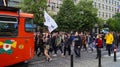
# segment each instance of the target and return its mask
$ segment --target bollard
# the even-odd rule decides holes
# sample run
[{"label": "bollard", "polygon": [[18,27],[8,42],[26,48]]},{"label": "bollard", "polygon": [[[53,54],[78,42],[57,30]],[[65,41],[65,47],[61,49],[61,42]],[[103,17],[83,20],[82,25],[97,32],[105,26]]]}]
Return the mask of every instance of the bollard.
[{"label": "bollard", "polygon": [[101,67],[101,50],[102,49],[98,48],[99,49],[98,56],[98,67]]},{"label": "bollard", "polygon": [[74,67],[73,55],[74,51],[74,46],[71,46],[71,51],[70,60],[71,58],[70,63],[70,67]]},{"label": "bollard", "polygon": [[116,52],[117,50],[115,46],[114,48],[114,62],[116,62],[117,61],[116,56]]},{"label": "bollard", "polygon": [[71,54],[71,67],[73,67],[73,54]]}]

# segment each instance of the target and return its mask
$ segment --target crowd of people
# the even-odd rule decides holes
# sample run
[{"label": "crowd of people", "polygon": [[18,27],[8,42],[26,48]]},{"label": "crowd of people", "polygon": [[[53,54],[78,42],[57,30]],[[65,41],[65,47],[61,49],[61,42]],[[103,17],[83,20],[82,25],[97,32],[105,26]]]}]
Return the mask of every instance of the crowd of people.
[{"label": "crowd of people", "polygon": [[[54,55],[52,56],[57,56],[58,50],[60,50],[61,54],[62,57],[66,56],[66,52],[69,54],[67,55],[71,55],[71,52],[74,51],[75,56],[79,58],[80,56],[81,58],[81,49],[85,51],[89,51],[93,52],[94,48],[96,48],[96,53],[97,51],[96,58],[98,58],[98,55],[99,49],[103,48],[107,48],[105,49],[108,50],[108,54],[110,57],[111,53],[111,52],[114,46],[118,47],[118,45],[120,41],[120,37],[118,33],[117,34],[112,32],[97,34],[92,34],[88,32],[76,32],[78,31],[71,33],[61,32],[45,33],[36,32],[35,35],[35,51],[37,56],[44,55],[45,55],[47,61],[50,61],[51,59],[50,55],[49,55],[50,53]],[[75,47],[74,48],[72,51],[71,47]]]}]

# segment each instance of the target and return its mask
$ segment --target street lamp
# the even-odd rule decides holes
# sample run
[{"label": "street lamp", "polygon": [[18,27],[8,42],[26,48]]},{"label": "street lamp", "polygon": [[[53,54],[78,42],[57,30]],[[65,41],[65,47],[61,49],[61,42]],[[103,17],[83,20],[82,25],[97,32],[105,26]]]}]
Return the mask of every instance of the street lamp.
[{"label": "street lamp", "polygon": [[107,25],[105,21],[103,27],[103,32],[106,33],[110,30],[109,29],[108,23]]},{"label": "street lamp", "polygon": [[97,33],[98,35],[99,31],[99,27],[97,23],[94,25],[95,29],[95,33]]}]

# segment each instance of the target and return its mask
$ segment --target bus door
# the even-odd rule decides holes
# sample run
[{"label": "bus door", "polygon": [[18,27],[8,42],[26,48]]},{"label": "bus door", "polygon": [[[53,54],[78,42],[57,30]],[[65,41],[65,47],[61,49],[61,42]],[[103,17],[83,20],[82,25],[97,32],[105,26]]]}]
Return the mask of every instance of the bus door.
[{"label": "bus door", "polygon": [[18,49],[22,50],[21,51],[21,55],[20,56],[22,60],[28,60],[34,56],[34,33],[33,22],[33,18],[25,17],[20,17],[20,19],[19,23],[20,21],[19,26],[19,30],[18,28],[19,33],[18,40],[19,40],[19,44]]}]

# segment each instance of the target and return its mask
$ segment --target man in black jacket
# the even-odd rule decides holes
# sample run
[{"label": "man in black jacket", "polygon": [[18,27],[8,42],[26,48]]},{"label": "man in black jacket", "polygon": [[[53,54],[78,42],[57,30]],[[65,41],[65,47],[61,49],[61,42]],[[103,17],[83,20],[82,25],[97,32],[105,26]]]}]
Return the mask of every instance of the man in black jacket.
[{"label": "man in black jacket", "polygon": [[80,51],[82,44],[81,38],[78,34],[78,32],[75,32],[74,43],[74,49],[76,56],[76,57],[80,57]]}]

